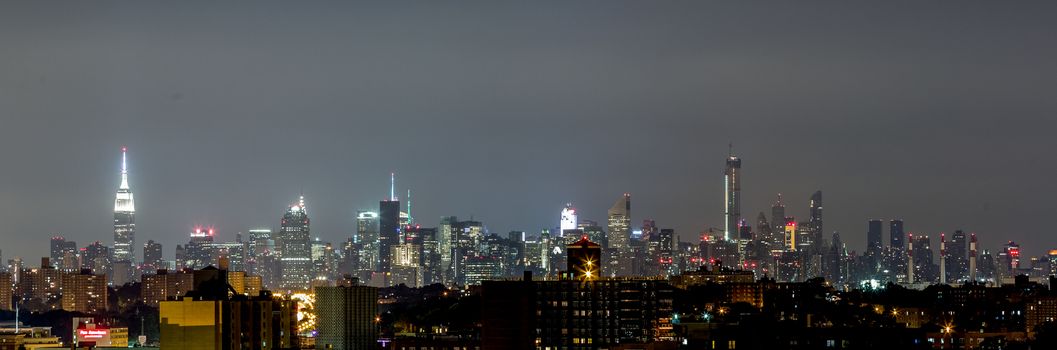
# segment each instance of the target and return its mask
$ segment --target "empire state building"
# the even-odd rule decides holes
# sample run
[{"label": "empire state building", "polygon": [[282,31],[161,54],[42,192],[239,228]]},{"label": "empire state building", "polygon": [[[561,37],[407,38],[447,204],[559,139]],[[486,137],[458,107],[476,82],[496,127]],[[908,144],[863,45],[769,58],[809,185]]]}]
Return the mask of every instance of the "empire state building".
[{"label": "empire state building", "polygon": [[129,187],[126,157],[127,148],[122,147],[122,161],[121,180],[119,188],[116,194],[114,209],[114,239],[113,262],[126,262],[130,265],[134,265],[135,259],[134,249],[135,235],[135,210],[133,194]]}]

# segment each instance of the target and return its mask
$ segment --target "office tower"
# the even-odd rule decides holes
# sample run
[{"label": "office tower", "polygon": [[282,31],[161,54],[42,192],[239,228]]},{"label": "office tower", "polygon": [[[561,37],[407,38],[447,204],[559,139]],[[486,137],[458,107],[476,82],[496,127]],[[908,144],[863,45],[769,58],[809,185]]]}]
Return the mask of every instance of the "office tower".
[{"label": "office tower", "polygon": [[947,264],[946,241],[945,234],[941,232],[940,237],[941,237],[940,244],[940,271],[938,276],[940,285],[947,283],[947,272],[946,268]]},{"label": "office tower", "polygon": [[423,228],[416,226],[421,243],[421,262],[423,270],[423,285],[439,283],[443,283],[443,265],[441,263],[441,255],[438,240],[438,232],[437,228]]},{"label": "office tower", "polygon": [[63,264],[64,249],[66,245],[66,241],[64,237],[60,236],[53,236],[50,241],[50,262],[58,269],[63,269]]},{"label": "office tower", "polygon": [[812,244],[811,247],[811,254],[820,254],[823,250],[822,246],[823,242],[823,216],[822,195],[821,191],[817,191],[810,197],[809,206],[809,218],[808,227],[810,228]]},{"label": "office tower", "polygon": [[969,264],[968,259],[967,249],[968,238],[965,232],[961,230],[957,230],[952,235],[950,241],[946,243],[945,248],[947,277],[949,282],[959,282],[968,279]]},{"label": "office tower", "polygon": [[977,240],[974,232],[970,237],[969,260],[969,280],[974,283],[978,282],[977,275]]},{"label": "office tower", "polygon": [[737,225],[741,218],[740,203],[740,187],[741,159],[734,155],[731,148],[726,161],[726,169],[724,175],[725,197],[725,211],[724,215],[725,219],[724,236],[724,240],[728,240],[737,235]]},{"label": "office tower", "polygon": [[146,305],[156,306],[159,302],[179,297],[184,295],[193,289],[193,273],[187,272],[191,270],[177,271],[171,271],[164,269],[160,269],[153,273],[146,273],[142,276],[141,295],[141,299]]},{"label": "office tower", "polygon": [[91,270],[84,269],[77,273],[68,273],[63,275],[62,280],[62,309],[67,311],[76,312],[81,312],[98,315],[106,310],[108,297],[107,282],[106,276],[102,274],[93,274]]},{"label": "office tower", "polygon": [[914,273],[918,281],[932,283],[938,281],[938,267],[934,262],[934,253],[931,247],[931,239],[926,235],[917,235],[913,237],[913,258],[915,271]]},{"label": "office tower", "polygon": [[310,238],[310,222],[302,195],[297,204],[289,206],[281,221],[277,245],[281,246],[280,259],[280,269],[281,273],[280,288],[286,290],[304,290],[309,288],[310,279],[314,276],[312,269]]},{"label": "office tower", "polygon": [[815,236],[810,222],[798,222],[795,229],[796,237],[795,250],[801,252],[802,256],[812,255],[815,242],[814,243]]},{"label": "office tower", "polygon": [[330,242],[321,241],[319,237],[311,241],[310,248],[310,256],[312,263],[314,274],[313,278],[323,280],[336,280],[337,274],[337,258],[333,246]]},{"label": "office tower", "polygon": [[865,255],[876,259],[880,259],[882,248],[882,221],[874,219],[868,221],[867,243]]},{"label": "office tower", "polygon": [[913,250],[914,244],[914,239],[913,234],[908,234],[907,247],[907,278],[906,283],[916,283],[915,273],[916,267],[914,261],[914,254]]},{"label": "office tower", "polygon": [[835,232],[832,236],[831,244],[829,250],[826,260],[829,267],[826,271],[825,278],[832,283],[836,285],[840,285],[848,281],[848,275],[847,254],[846,249],[840,237],[839,233]]},{"label": "office tower", "polygon": [[739,246],[739,250],[744,254],[744,250],[747,244],[754,239],[754,235],[752,231],[752,226],[745,220],[743,218],[739,225],[738,242]]},{"label": "office tower", "polygon": [[[482,246],[483,232],[483,226],[481,222],[475,221],[456,221],[450,223],[452,254],[451,261],[447,268],[448,274],[445,278],[446,282],[457,285],[464,285],[467,283],[468,265],[471,258],[483,256],[479,250]],[[481,262],[481,258],[471,262],[475,264],[477,268],[483,269],[492,268],[487,264],[493,264],[490,260],[486,262]],[[490,271],[480,270],[479,274],[490,273]]]},{"label": "office tower", "polygon": [[1020,268],[1020,246],[1012,241],[1008,241],[1004,248],[1004,256],[1001,262],[1002,264],[1003,276],[1007,276],[1011,277],[1017,275]]},{"label": "office tower", "polygon": [[248,242],[249,246],[248,257],[255,257],[273,253],[275,249],[274,235],[271,229],[252,229],[248,230],[249,238]]},{"label": "office tower", "polygon": [[500,262],[496,259],[490,256],[477,255],[475,256],[466,256],[461,259],[461,263],[460,276],[462,285],[471,286],[479,285],[484,281],[494,279],[500,275]]},{"label": "office tower", "polygon": [[677,273],[674,269],[674,257],[673,252],[675,237],[675,233],[673,229],[661,229],[657,235],[659,244],[658,246],[659,264],[660,273],[666,275],[671,275]]},{"label": "office tower", "polygon": [[551,238],[549,230],[545,229],[541,231],[539,242],[539,248],[541,253],[540,262],[540,268],[547,274],[551,273],[552,267],[552,261],[551,257],[552,251],[551,249],[552,245]]},{"label": "office tower", "polygon": [[442,281],[446,284],[450,284],[454,282],[454,276],[451,271],[453,265],[454,245],[455,234],[454,229],[455,225],[458,221],[457,217],[451,216],[443,216],[441,220],[437,238],[438,244],[438,249],[440,256],[440,261],[442,272]]},{"label": "office tower", "polygon": [[316,344],[319,349],[346,349],[350,350],[377,349],[378,329],[374,319],[378,313],[378,289],[373,287],[355,285],[353,286],[319,287],[315,289],[316,302],[315,306],[317,330]]},{"label": "office tower", "polygon": [[13,298],[13,291],[11,287],[14,283],[12,274],[5,271],[0,272],[0,311],[7,311],[12,310],[12,304],[11,302]]},{"label": "office tower", "polygon": [[360,245],[359,275],[365,275],[371,271],[377,271],[379,262],[379,217],[377,212],[369,211],[357,211],[356,223],[357,229],[354,241]]},{"label": "office tower", "polygon": [[421,263],[421,244],[403,243],[394,245],[390,249],[391,272],[390,277],[391,284],[395,286],[402,284],[412,288],[417,288],[423,286],[423,271]]},{"label": "office tower", "polygon": [[163,257],[163,249],[162,245],[151,240],[149,240],[144,246],[142,270],[144,274],[153,273],[157,270],[166,268],[166,267]]},{"label": "office tower", "polygon": [[246,271],[246,253],[248,249],[248,243],[232,242],[211,242],[205,245],[208,253],[208,262],[205,266],[211,265],[216,266],[224,258],[228,265],[227,270],[234,271]]},{"label": "office tower", "polygon": [[[580,234],[574,237],[581,237],[585,235],[589,238],[588,239],[599,244],[604,247],[608,247],[609,244],[607,235],[603,227],[599,226],[596,222],[589,220],[581,220],[578,230]],[[569,240],[572,240],[576,238],[570,237]]]},{"label": "office tower", "polygon": [[797,244],[797,223],[795,217],[787,217],[783,219],[784,224],[783,229],[785,241],[785,249],[788,251],[796,251],[798,247]]},{"label": "office tower", "polygon": [[784,203],[782,201],[782,194],[778,192],[776,201],[772,206],[771,220],[770,223],[772,226],[772,231],[776,239],[775,243],[776,246],[787,245],[783,236],[785,229],[786,220]]},{"label": "office tower", "polygon": [[529,238],[524,241],[522,247],[523,254],[522,255],[522,268],[526,271],[544,271],[543,258],[547,254],[543,250],[541,237],[536,237],[534,238]]},{"label": "office tower", "polygon": [[770,246],[775,243],[773,231],[773,226],[768,220],[764,212],[760,212],[757,218],[756,227],[755,239],[763,243],[765,250],[766,246]]},{"label": "office tower", "polygon": [[[1052,249],[1047,252],[1046,258],[1049,262],[1049,269],[1048,274],[1052,276],[1057,276],[1057,249]],[[975,256],[975,233],[972,236],[972,256]],[[1057,285],[1050,284],[1051,291],[1057,291]]]},{"label": "office tower", "polygon": [[121,181],[116,196],[114,208],[114,236],[113,261],[128,261],[131,265],[135,263],[134,247],[135,239],[135,208],[133,194],[129,187],[126,156],[127,148],[122,147],[122,158]]},{"label": "office tower", "polygon": [[351,236],[354,243],[371,243],[378,240],[378,215],[375,211],[357,210],[356,213],[356,234]]},{"label": "office tower", "polygon": [[899,219],[894,219],[890,221],[890,244],[891,248],[900,251],[900,252],[904,250],[904,241],[906,234],[904,231],[904,225],[903,220]]},{"label": "office tower", "polygon": [[578,228],[578,222],[576,210],[572,205],[572,203],[567,203],[560,213],[559,237],[564,237],[566,230],[574,230]]},{"label": "office tower", "polygon": [[583,281],[592,281],[596,280],[601,276],[602,272],[601,268],[602,264],[601,247],[598,243],[591,242],[585,235],[580,240],[566,246],[567,254],[567,271],[572,279]]},{"label": "office tower", "polygon": [[68,240],[64,240],[61,246],[60,261],[52,261],[52,264],[62,271],[68,272],[79,271],[81,267],[80,265],[81,255],[76,242]]},{"label": "office tower", "polygon": [[385,272],[390,272],[391,268],[390,251],[392,246],[399,244],[400,234],[399,216],[400,210],[400,202],[393,198],[392,199],[379,202],[379,266],[378,271]]},{"label": "office tower", "polygon": [[106,246],[97,241],[83,248],[81,269],[89,269],[99,274],[108,275],[110,271],[111,262],[110,249]]},{"label": "office tower", "polygon": [[270,292],[263,291],[256,296],[229,295],[230,285],[225,271],[210,267],[206,269],[193,271],[195,289],[176,300],[159,302],[160,338],[161,349],[196,349],[229,350],[258,349],[262,350],[299,348],[297,334],[297,307],[295,301],[273,297]]},{"label": "office tower", "polygon": [[609,267],[612,275],[628,275],[630,271],[630,246],[629,242],[630,238],[631,201],[629,193],[624,193],[622,197],[616,201],[612,207],[608,210],[608,223],[607,227],[608,231],[608,248],[607,255]]},{"label": "office tower", "polygon": [[628,243],[630,236],[631,199],[629,193],[624,193],[622,197],[616,201],[612,207],[608,211],[608,239],[610,249],[625,250],[628,248]]},{"label": "office tower", "polygon": [[190,240],[183,248],[183,252],[182,257],[178,257],[178,268],[200,269],[215,263],[211,249],[214,241],[215,232],[213,228],[209,228],[195,227],[193,231],[189,234]]}]

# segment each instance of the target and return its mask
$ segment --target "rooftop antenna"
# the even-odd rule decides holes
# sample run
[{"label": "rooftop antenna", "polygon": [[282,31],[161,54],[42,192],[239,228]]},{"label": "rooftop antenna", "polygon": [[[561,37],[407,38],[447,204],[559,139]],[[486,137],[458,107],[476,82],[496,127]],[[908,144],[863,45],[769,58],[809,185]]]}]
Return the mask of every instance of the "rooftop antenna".
[{"label": "rooftop antenna", "polygon": [[409,188],[407,191],[407,199],[408,223],[409,225],[413,224],[412,208],[411,201],[411,191]]},{"label": "rooftop antenna", "polygon": [[728,155],[729,157],[733,157],[733,146],[731,141],[728,145]]},{"label": "rooftop antenna", "polygon": [[127,164],[127,147],[123,146],[121,149],[122,153],[122,161],[121,178],[121,182],[119,188],[125,190],[129,189],[128,179]]},{"label": "rooftop antenna", "polygon": [[390,201],[396,201],[395,190],[395,172],[391,172],[391,180],[390,197]]}]

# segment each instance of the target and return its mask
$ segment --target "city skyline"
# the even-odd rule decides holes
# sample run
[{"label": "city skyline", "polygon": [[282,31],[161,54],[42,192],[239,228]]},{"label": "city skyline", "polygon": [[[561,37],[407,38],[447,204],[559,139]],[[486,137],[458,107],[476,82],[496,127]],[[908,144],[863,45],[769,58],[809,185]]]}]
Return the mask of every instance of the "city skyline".
[{"label": "city skyline", "polygon": [[[850,234],[839,231],[830,231],[830,235],[834,232],[840,233],[846,237],[841,240],[848,245],[848,252],[857,252],[859,256],[867,253],[866,241],[870,234],[870,221],[879,220],[883,223],[878,232],[881,236],[880,241],[882,247],[888,247],[890,243],[888,241],[892,231],[883,227],[893,220],[902,223],[903,219],[899,217],[879,219],[872,217],[862,222],[866,227],[860,235]],[[135,211],[131,206],[131,194],[129,190],[129,175],[126,154],[129,148],[123,145],[120,149],[122,155],[120,164],[120,184],[118,188],[119,201],[114,207],[116,212],[129,211]],[[192,234],[197,230],[201,230],[204,225],[209,225],[210,236],[219,242],[226,241],[234,241],[237,235],[247,236],[254,229],[264,228],[277,231],[282,227],[281,223],[277,225],[268,225],[264,224],[253,226],[253,225],[227,232],[226,236],[223,232],[213,233],[217,225],[196,221],[190,225]],[[511,231],[525,231],[531,236],[537,236],[544,230],[553,230],[558,229],[564,216],[556,215],[553,224],[536,229],[525,229],[521,228],[499,229],[490,226],[488,221],[482,221],[488,233],[504,234]],[[329,242],[341,242],[347,239],[351,239],[358,229],[356,218],[362,212],[376,210],[371,208],[355,209],[355,213],[351,216],[351,227],[347,235],[321,237],[320,235],[311,235],[310,239],[323,239]],[[696,242],[702,233],[716,234],[720,237],[724,236],[724,230],[713,226],[707,226],[695,232],[689,233],[676,229],[676,233],[683,242]],[[797,216],[798,212],[788,210],[788,205],[784,217],[791,217],[801,220],[813,219],[813,211],[811,207],[817,198],[821,198],[821,191],[814,191],[808,199],[808,208],[803,215]],[[396,172],[389,173],[388,195],[382,197],[381,203],[391,200],[400,203],[394,194],[398,193],[395,183]],[[900,232],[921,236],[938,237],[942,234],[951,234],[961,231],[969,232],[963,229],[935,232],[926,232],[900,229]],[[161,237],[160,243],[165,247],[174,247],[178,244],[186,243],[187,234],[177,237]],[[307,207],[303,191],[296,200],[282,207],[290,210]],[[988,247],[987,243],[982,243],[981,249],[996,253],[1008,240],[999,239],[992,247]],[[79,242],[83,245],[93,242],[106,242],[101,240],[80,240],[73,236],[68,237],[60,233],[55,233],[56,236],[61,236],[70,241]],[[633,218],[630,223],[632,231],[640,228],[642,220],[654,218],[648,215],[641,218]],[[442,221],[447,215],[436,218],[436,223],[428,221],[417,221],[416,224],[427,226],[441,226]],[[1027,250],[1027,256],[1041,256],[1052,248],[1041,247],[1038,254],[1032,255],[1031,249]],[[581,216],[577,210],[574,216],[581,220],[599,221],[593,216],[587,217]],[[863,247],[859,248],[847,242],[856,242],[855,236],[861,236]],[[121,202],[123,192],[129,195],[127,207],[122,206],[126,202]],[[740,157],[735,157],[731,154],[726,158],[729,170],[730,159],[737,159],[740,168]],[[163,251],[163,257],[170,257],[172,248]],[[24,260],[32,260],[33,256],[16,255]],[[574,203],[564,203],[561,208],[569,209]],[[778,193],[779,199],[783,204],[788,203],[788,199],[781,199],[782,194]],[[139,251],[143,247],[137,246],[132,252]],[[724,174],[723,187],[728,183]],[[137,259],[135,263],[142,263],[141,259]],[[405,207],[401,206],[400,211],[405,211]],[[726,221],[725,212],[721,214]],[[728,200],[725,194],[723,201]],[[624,197],[631,194],[623,193]],[[937,258],[939,258],[939,252],[936,252]],[[152,237],[146,239],[153,241]],[[728,192],[724,187],[724,193]],[[745,219],[744,215],[739,219]],[[669,227],[662,224],[661,227]],[[714,230],[709,233],[708,229]],[[7,256],[11,258],[16,256]],[[45,254],[41,256],[49,256]]]},{"label": "city skyline", "polygon": [[[212,224],[225,241],[260,225],[278,230],[280,216],[302,189],[313,212],[313,234],[337,244],[354,232],[356,210],[374,211],[387,194],[385,174],[396,171],[402,188],[415,191],[415,217],[426,226],[438,225],[441,216],[473,217],[497,233],[554,227],[560,207],[572,201],[581,218],[604,222],[614,197],[630,192],[636,199],[632,227],[649,217],[689,240],[708,227],[723,228],[722,163],[731,142],[743,160],[741,217],[751,219],[768,210],[777,192],[783,194],[787,215],[807,220],[809,196],[818,189],[826,193],[825,237],[838,230],[850,249],[864,251],[867,219],[903,219],[910,233],[975,232],[982,250],[996,251],[1006,239],[1016,240],[1031,257],[1054,245],[1045,219],[1057,212],[1048,194],[1056,193],[1049,130],[1057,129],[1051,84],[1057,50],[1050,44],[1052,3],[1008,9],[974,5],[954,12],[942,4],[917,4],[913,15],[896,6],[877,4],[867,9],[848,4],[835,5],[826,13],[791,5],[763,13],[749,4],[699,4],[661,8],[601,9],[579,3],[550,8],[480,7],[468,14],[438,5],[422,5],[413,16],[389,6],[261,7],[245,18],[238,7],[218,3],[207,16],[178,5],[81,6],[76,22],[43,4],[14,4],[0,14],[0,34],[9,49],[0,86],[1,148],[0,161],[18,170],[6,172],[0,203],[5,258],[21,255],[27,262],[48,254],[47,237],[60,234],[81,245],[113,242],[113,202],[119,168],[114,151],[127,144],[131,181],[137,195],[135,254],[148,239],[164,244],[166,259],[194,224]],[[295,31],[277,23],[303,24]],[[237,45],[215,38],[240,38]]]}]

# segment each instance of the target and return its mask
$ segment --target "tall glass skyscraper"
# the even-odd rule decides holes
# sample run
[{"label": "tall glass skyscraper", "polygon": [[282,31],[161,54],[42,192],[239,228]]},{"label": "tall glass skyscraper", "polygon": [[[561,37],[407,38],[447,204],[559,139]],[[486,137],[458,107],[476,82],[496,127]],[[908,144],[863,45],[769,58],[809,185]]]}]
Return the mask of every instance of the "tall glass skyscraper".
[{"label": "tall glass skyscraper", "polygon": [[726,161],[726,168],[724,177],[725,193],[725,215],[724,240],[730,240],[732,236],[736,236],[738,232],[738,225],[740,218],[740,175],[741,159],[734,155],[731,147],[731,150]]},{"label": "tall glass skyscraper", "polygon": [[822,195],[821,191],[816,191],[810,198],[809,206],[810,210],[809,223],[809,227],[812,241],[811,254],[821,254],[823,250],[822,244],[823,242],[823,219],[822,214],[823,210],[822,201]]},{"label": "tall glass skyscraper", "polygon": [[608,210],[608,234],[607,239],[608,243],[607,262],[610,273],[614,276],[618,274],[625,275],[630,271],[631,247],[629,243],[631,231],[630,227],[631,201],[629,193],[624,193],[622,197],[616,201],[612,207]]},{"label": "tall glass skyscraper", "polygon": [[890,244],[891,248],[902,252],[906,248],[904,243],[906,236],[903,226],[904,224],[902,220],[898,219],[894,219],[890,221]]},{"label": "tall glass skyscraper", "polygon": [[629,247],[628,242],[630,238],[630,221],[631,201],[629,193],[624,193],[622,197],[616,201],[612,207],[608,211],[608,236],[609,248],[620,250],[625,249]]},{"label": "tall glass skyscraper", "polygon": [[389,200],[380,201],[379,206],[379,271],[384,272],[390,272],[392,266],[390,252],[392,246],[399,244],[400,232],[400,201],[393,198]]},{"label": "tall glass skyscraper", "polygon": [[127,161],[127,148],[122,147],[122,158],[121,181],[116,196],[114,208],[114,237],[113,262],[126,262],[133,264],[135,260],[134,250],[135,236],[135,210],[133,194],[130,188],[128,180]]},{"label": "tall glass skyscraper", "polygon": [[287,290],[307,290],[313,274],[312,268],[310,231],[310,222],[302,195],[297,204],[289,206],[281,221],[281,225],[278,237],[280,241],[281,251],[281,275],[280,288]]},{"label": "tall glass skyscraper", "polygon": [[882,250],[882,221],[874,219],[875,220],[869,220],[868,225],[866,255],[873,257],[879,257]]},{"label": "tall glass skyscraper", "polygon": [[786,221],[785,220],[785,207],[782,198],[781,193],[777,193],[777,198],[772,207],[771,219],[770,223],[772,227],[772,237],[774,238],[773,245],[776,246],[783,246],[785,242],[784,234]]}]

